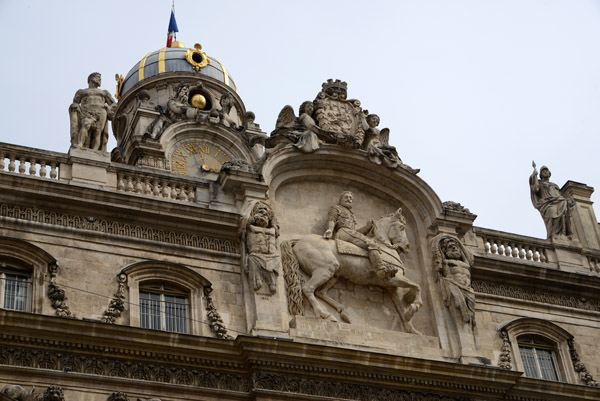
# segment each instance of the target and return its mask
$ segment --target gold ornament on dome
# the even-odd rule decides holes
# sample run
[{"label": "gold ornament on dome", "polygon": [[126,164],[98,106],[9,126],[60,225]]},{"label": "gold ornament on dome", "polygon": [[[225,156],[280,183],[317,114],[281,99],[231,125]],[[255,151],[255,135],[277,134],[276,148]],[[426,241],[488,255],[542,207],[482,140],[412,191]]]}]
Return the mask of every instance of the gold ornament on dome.
[{"label": "gold ornament on dome", "polygon": [[183,43],[179,41],[173,41],[171,45],[172,48],[183,48],[185,47]]},{"label": "gold ornament on dome", "polygon": [[115,74],[115,78],[117,82],[116,89],[115,97],[117,100],[121,97],[121,93],[123,84],[123,79],[124,81],[123,75]]},{"label": "gold ornament on dome", "polygon": [[185,55],[185,59],[191,64],[195,71],[198,71],[203,68],[207,66],[210,62],[206,53],[201,51],[202,47],[200,44],[196,43],[194,46],[194,49],[188,49]]},{"label": "gold ornament on dome", "polygon": [[195,94],[191,99],[191,104],[195,107],[201,109],[205,109],[207,103],[206,99],[203,95],[199,94]]}]

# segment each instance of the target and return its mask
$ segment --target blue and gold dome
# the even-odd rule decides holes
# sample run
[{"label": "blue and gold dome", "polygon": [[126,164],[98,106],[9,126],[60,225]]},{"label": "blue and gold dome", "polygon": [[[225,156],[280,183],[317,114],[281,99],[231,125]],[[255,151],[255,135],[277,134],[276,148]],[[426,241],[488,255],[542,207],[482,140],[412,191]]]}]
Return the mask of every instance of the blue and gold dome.
[{"label": "blue and gold dome", "polygon": [[137,84],[146,79],[162,74],[188,72],[205,76],[218,80],[236,91],[238,91],[234,81],[228,73],[225,67],[219,61],[212,57],[208,57],[205,52],[201,52],[201,46],[197,43],[193,49],[178,47],[164,48],[149,53],[132,68],[123,81],[122,88],[120,92],[120,96],[124,95]]}]

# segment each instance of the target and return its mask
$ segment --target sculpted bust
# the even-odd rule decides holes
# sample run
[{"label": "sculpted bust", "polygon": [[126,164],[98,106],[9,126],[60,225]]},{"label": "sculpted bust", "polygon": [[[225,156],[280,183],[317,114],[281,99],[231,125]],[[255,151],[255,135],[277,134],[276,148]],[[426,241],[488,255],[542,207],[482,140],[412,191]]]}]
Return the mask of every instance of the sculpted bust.
[{"label": "sculpted bust", "polygon": [[103,90],[99,88],[101,84],[101,73],[95,72],[88,76],[88,88],[78,90],[69,109],[70,118],[71,144],[80,147],[103,151],[107,151],[108,133],[108,120],[112,118],[116,104],[112,96],[107,90]]}]

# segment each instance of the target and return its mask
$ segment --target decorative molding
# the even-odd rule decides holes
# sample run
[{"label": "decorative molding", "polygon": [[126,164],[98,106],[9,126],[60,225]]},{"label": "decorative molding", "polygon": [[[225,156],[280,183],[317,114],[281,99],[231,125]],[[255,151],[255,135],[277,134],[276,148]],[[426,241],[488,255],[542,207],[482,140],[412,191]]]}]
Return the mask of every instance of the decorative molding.
[{"label": "decorative molding", "polygon": [[445,396],[432,393],[422,393],[365,385],[349,383],[342,383],[338,381],[328,381],[302,377],[297,375],[288,375],[279,373],[265,372],[260,371],[254,373],[252,377],[253,385],[254,389],[260,389],[335,398],[336,399],[344,399],[364,401],[376,400],[395,401],[468,401],[473,400],[470,398]]},{"label": "decorative molding", "polygon": [[589,311],[600,312],[600,301],[581,298],[577,298],[573,296],[568,296],[542,291],[534,291],[514,286],[483,281],[472,281],[472,287],[476,292],[485,294],[501,296],[529,301],[531,301],[560,306],[575,308]]},{"label": "decorative molding", "polygon": [[18,206],[4,204],[0,206],[0,218],[11,218],[39,223],[65,227],[133,238],[186,246],[227,253],[240,254],[236,243],[229,240],[165,230],[156,229],[139,225],[128,224],[91,217],[78,216],[64,213],[46,211],[35,208],[22,208]]},{"label": "decorative molding", "polygon": [[567,341],[572,362],[575,370],[579,375],[580,379],[584,382],[586,386],[593,387],[600,387],[600,383],[594,380],[593,376],[589,372],[586,367],[581,361],[579,356],[575,348],[574,339],[567,340]]},{"label": "decorative molding", "polygon": [[122,273],[117,276],[118,287],[117,290],[111,299],[107,310],[103,314],[101,320],[106,323],[114,324],[121,315],[125,308],[125,295],[126,291],[127,275]]},{"label": "decorative molding", "polygon": [[[111,347],[111,346],[80,343],[75,342],[33,338],[20,335],[16,335],[0,333],[0,339],[5,345],[24,344],[27,346],[38,347],[46,350],[53,347],[61,352],[78,351],[82,351],[101,354],[121,355],[128,358],[132,355],[139,355],[140,351],[136,349]],[[235,362],[192,357],[188,355],[178,355],[163,353],[152,353],[153,362],[154,360],[184,364],[190,363],[195,366],[208,366],[217,368],[234,369],[240,369],[244,367],[240,364]]]},{"label": "decorative molding", "polygon": [[227,329],[224,324],[217,309],[214,304],[211,296],[210,295],[212,291],[212,287],[204,287],[204,293],[206,300],[206,307],[208,323],[211,330],[216,336],[217,338],[231,340],[234,338],[227,333]]},{"label": "decorative molding", "polygon": [[23,348],[17,348],[12,346],[0,345],[0,364],[62,371],[66,369],[72,372],[124,378],[194,386],[244,392],[249,392],[249,381],[244,375],[203,369],[198,364],[192,368],[170,365],[159,364],[154,361],[146,362],[133,362],[129,360],[122,360],[105,356],[100,357],[60,351],[50,351],[34,350]]},{"label": "decorative molding", "polygon": [[59,267],[57,263],[55,263],[48,266],[48,271],[50,276],[50,280],[48,286],[48,298],[50,299],[52,307],[55,309],[55,314],[60,317],[69,317],[73,318],[75,317],[70,310],[66,302],[67,298],[65,291],[59,287],[56,283],[56,278],[58,273]]},{"label": "decorative molding", "polygon": [[506,330],[500,330],[499,334],[503,341],[501,349],[501,353],[499,357],[498,368],[506,370],[512,370],[512,362],[511,345],[508,334]]}]

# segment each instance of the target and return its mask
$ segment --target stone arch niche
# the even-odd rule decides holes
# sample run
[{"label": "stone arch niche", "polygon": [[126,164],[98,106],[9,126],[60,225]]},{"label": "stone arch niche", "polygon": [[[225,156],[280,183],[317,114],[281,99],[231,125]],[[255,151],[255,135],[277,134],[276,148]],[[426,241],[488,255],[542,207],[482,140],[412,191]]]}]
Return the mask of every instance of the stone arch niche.
[{"label": "stone arch niche", "polygon": [[[360,151],[345,150],[336,146],[322,145],[320,150],[311,154],[303,154],[292,148],[281,149],[272,154],[263,167],[263,174],[270,187],[269,196],[280,226],[281,241],[298,238],[307,234],[323,234],[326,228],[327,215],[330,207],[338,202],[340,193],[345,190],[351,190],[355,196],[353,210],[359,227],[371,220],[392,213],[401,207],[407,223],[407,231],[411,252],[402,255],[407,277],[421,286],[423,305],[413,318],[413,324],[423,335],[408,334],[403,331],[400,319],[387,292],[377,288],[370,288],[340,280],[327,292],[331,297],[352,308],[352,324],[336,323],[331,328],[317,318],[311,306],[305,301],[304,318],[290,316],[290,334],[298,333],[308,339],[312,335],[322,341],[346,341],[351,345],[386,348],[390,351],[406,355],[412,355],[412,348],[431,347],[433,358],[441,358],[447,354],[447,340],[440,337],[434,306],[437,295],[432,296],[431,292],[436,289],[432,272],[429,239],[434,233],[430,228],[442,211],[442,204],[438,197],[426,183],[412,172],[401,167],[393,170],[369,162]],[[354,333],[354,337],[365,337],[368,341],[353,340],[352,334],[336,336],[332,333],[336,330]],[[327,306],[335,317],[335,310]]]}]

